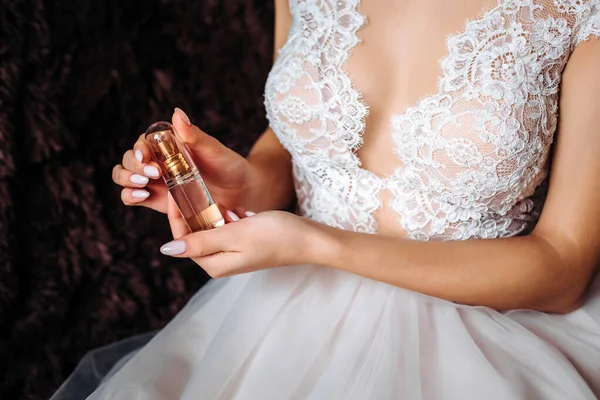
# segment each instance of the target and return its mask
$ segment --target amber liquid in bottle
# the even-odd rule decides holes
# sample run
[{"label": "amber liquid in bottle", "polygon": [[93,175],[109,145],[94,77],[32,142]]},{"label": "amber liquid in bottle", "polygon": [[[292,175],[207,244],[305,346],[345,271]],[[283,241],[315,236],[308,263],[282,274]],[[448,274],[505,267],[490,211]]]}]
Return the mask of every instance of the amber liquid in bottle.
[{"label": "amber liquid in bottle", "polygon": [[224,224],[223,218],[217,205],[213,200],[200,177],[198,172],[168,188],[177,205],[182,215],[185,219],[192,232],[210,229]]},{"label": "amber liquid in bottle", "polygon": [[192,232],[211,229],[225,224],[224,219],[217,205],[214,201],[184,145],[177,137],[173,126],[167,122],[157,122],[149,127],[145,135],[146,139],[153,151],[153,159],[160,167],[166,184],[181,213]]}]

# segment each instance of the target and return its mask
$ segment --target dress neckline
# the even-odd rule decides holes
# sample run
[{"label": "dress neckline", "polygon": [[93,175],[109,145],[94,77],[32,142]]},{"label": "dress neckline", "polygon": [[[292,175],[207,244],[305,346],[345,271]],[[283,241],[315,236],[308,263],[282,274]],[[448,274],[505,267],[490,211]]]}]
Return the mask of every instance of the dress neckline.
[{"label": "dress neckline", "polygon": [[[408,106],[401,112],[392,114],[389,118],[388,124],[393,124],[393,120],[401,120],[411,113],[417,111],[422,108],[425,104],[430,103],[444,96],[444,84],[448,77],[443,67],[451,59],[452,55],[451,41],[456,38],[463,36],[469,33],[471,26],[478,25],[486,21],[494,14],[504,11],[505,2],[510,0],[497,0],[496,5],[486,7],[482,9],[477,17],[473,18],[467,18],[463,24],[463,28],[460,31],[446,35],[445,39],[446,47],[446,53],[437,61],[441,71],[437,77],[436,92],[425,95],[419,98],[415,103]],[[361,0],[355,0],[353,7],[357,17],[365,21],[362,25],[358,26],[351,32],[354,38],[353,45],[349,47],[346,56],[342,61],[339,68],[339,73],[343,75],[350,83],[347,91],[351,92],[349,98],[354,98],[366,112],[364,116],[360,119],[360,124],[352,134],[357,136],[349,142],[357,144],[348,148],[356,168],[383,182],[388,180],[399,173],[405,167],[402,165],[389,174],[380,175],[364,168],[360,159],[357,154],[363,143],[363,137],[367,129],[366,120],[369,110],[369,106],[364,100],[362,92],[357,89],[353,79],[344,68],[344,64],[352,52],[361,42],[358,33],[367,22],[368,18],[364,14],[359,11]]]}]

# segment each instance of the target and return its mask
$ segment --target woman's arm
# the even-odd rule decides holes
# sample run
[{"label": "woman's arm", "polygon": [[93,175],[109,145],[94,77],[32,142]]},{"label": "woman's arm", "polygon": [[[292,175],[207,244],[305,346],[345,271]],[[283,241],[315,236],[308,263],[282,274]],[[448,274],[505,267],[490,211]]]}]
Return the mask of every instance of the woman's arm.
[{"label": "woman's arm", "polygon": [[533,309],[550,312],[567,312],[576,308],[582,301],[586,288],[597,271],[600,258],[600,41],[594,40],[582,44],[574,51],[563,76],[560,100],[560,118],[550,177],[549,193],[539,222],[533,233],[527,236],[511,238],[446,242],[424,242],[348,232],[320,226],[317,230],[319,238],[328,242],[330,247],[315,246],[320,253],[314,255],[314,261],[408,289],[465,304],[489,306],[498,309]]},{"label": "woman's arm", "polygon": [[[247,158],[251,165],[252,174],[250,194],[246,206],[255,212],[272,209],[283,209],[290,205],[294,198],[291,158],[289,154],[283,147],[270,127],[260,136]],[[277,57],[277,51],[284,45],[288,35],[291,23],[291,16],[287,0],[275,0],[275,9],[274,62]]]},{"label": "woman's arm", "polygon": [[295,195],[292,178],[292,167],[290,155],[282,146],[272,130],[268,128],[258,139],[247,158],[250,164],[251,174],[249,193],[247,199],[246,208],[255,212],[287,208],[292,202]]}]

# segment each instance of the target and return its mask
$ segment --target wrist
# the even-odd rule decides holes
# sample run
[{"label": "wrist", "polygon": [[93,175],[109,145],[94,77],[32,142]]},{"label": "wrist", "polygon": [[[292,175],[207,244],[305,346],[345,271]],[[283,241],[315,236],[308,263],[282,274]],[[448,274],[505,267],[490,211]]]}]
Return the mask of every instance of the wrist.
[{"label": "wrist", "polygon": [[313,221],[307,219],[308,231],[303,235],[307,238],[305,258],[304,262],[312,264],[334,268],[339,268],[342,257],[346,252],[344,243],[346,243],[344,236],[349,232]]}]

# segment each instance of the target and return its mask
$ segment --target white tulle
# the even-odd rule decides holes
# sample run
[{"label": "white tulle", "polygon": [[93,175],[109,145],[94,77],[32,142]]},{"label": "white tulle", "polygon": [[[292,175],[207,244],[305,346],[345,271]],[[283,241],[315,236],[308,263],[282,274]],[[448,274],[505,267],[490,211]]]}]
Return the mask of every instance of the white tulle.
[{"label": "white tulle", "polygon": [[[457,240],[505,237],[522,233],[536,222],[543,204],[549,152],[556,128],[559,85],[563,68],[575,46],[592,37],[600,37],[600,0],[500,0],[497,6],[467,24],[463,33],[449,37],[437,94],[425,97],[404,112],[390,117],[399,167],[389,176],[379,176],[362,168],[355,151],[360,148],[368,109],[343,67],[352,49],[359,43],[357,32],[367,21],[358,11],[358,0],[290,0],[293,27],[267,82],[265,100],[271,126],[292,156],[300,211],[306,216],[335,227],[374,234],[380,229],[374,213],[386,207],[398,218],[398,234],[421,240]],[[88,399],[92,400],[303,399],[511,400],[596,399],[600,394],[600,279],[591,288],[591,297],[582,308],[565,316],[520,310],[503,313],[484,307],[463,306],[336,270],[307,265],[271,269],[209,282],[164,329],[142,348],[122,358]],[[148,341],[148,337],[139,337],[91,353],[54,399],[67,399],[68,387],[85,386],[83,382],[105,376],[109,359],[115,359]],[[383,191],[392,195],[388,204],[381,199]]]},{"label": "white tulle", "polygon": [[515,311],[505,314],[483,307],[461,306],[339,271],[311,266],[296,266],[264,271],[212,281],[196,295],[174,320],[98,389],[89,399],[151,400],[164,399],[411,399],[528,399],[595,399],[600,392],[600,286],[584,307],[569,315],[561,316],[529,311]]}]

